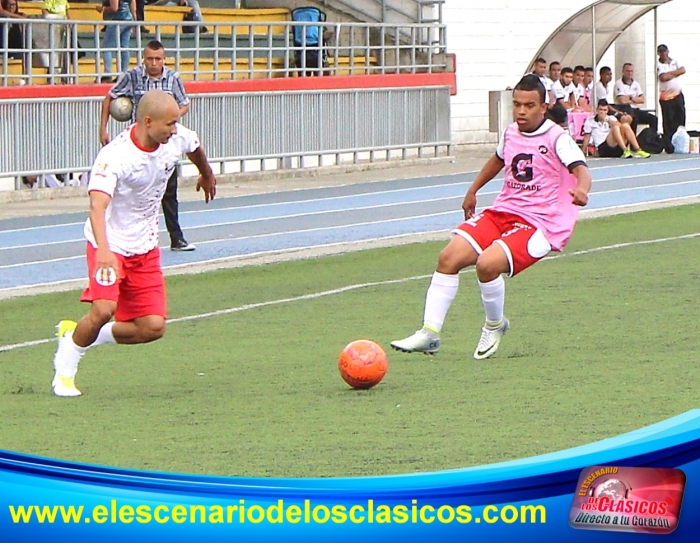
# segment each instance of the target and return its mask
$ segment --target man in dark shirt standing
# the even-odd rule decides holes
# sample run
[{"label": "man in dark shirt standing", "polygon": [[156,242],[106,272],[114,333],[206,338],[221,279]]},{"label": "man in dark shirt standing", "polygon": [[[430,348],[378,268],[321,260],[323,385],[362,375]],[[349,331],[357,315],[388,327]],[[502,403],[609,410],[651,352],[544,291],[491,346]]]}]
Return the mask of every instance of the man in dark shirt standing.
[{"label": "man in dark shirt standing", "polygon": [[[156,40],[152,40],[145,46],[142,65],[128,70],[122,74],[103,101],[101,113],[100,140],[104,146],[109,142],[109,135],[107,131],[107,125],[109,118],[109,110],[112,100],[122,96],[127,96],[133,101],[132,122],[135,122],[139,100],[149,91],[158,89],[172,95],[180,108],[181,117],[188,113],[190,102],[178,73],[165,66],[165,52],[163,44]],[[177,169],[176,167],[168,181],[162,201],[162,205],[166,226],[171,242],[171,251],[195,251],[195,245],[187,242],[179,224],[177,192],[178,182]]]}]

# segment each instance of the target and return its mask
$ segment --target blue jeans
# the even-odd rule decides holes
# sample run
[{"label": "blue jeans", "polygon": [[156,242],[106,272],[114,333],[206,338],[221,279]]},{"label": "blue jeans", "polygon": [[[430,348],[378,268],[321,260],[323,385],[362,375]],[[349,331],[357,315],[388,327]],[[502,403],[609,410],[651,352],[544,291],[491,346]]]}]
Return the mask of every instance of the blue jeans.
[{"label": "blue jeans", "polygon": [[107,25],[105,28],[103,43],[103,53],[104,69],[107,74],[112,74],[112,50],[116,49],[117,45],[117,33],[119,36],[120,55],[121,65],[118,70],[122,72],[129,69],[130,55],[129,49],[132,25],[127,23],[126,25]]}]

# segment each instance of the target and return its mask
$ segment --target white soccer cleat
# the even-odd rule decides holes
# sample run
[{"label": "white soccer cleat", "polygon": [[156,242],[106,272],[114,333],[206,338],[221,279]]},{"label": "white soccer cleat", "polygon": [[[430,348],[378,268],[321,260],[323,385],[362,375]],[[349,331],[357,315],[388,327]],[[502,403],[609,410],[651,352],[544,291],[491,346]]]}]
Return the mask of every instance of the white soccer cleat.
[{"label": "white soccer cleat", "polygon": [[509,329],[510,325],[508,319],[504,317],[501,326],[495,329],[490,329],[484,326],[476,349],[473,356],[475,359],[480,360],[488,358],[494,354],[498,349],[502,338]]},{"label": "white soccer cleat", "polygon": [[417,352],[421,352],[427,354],[434,354],[438,352],[440,348],[440,335],[424,328],[404,339],[391,342],[391,347],[396,350],[408,353]]},{"label": "white soccer cleat", "polygon": [[63,377],[57,374],[55,374],[52,384],[52,391],[55,396],[62,397],[76,397],[81,396],[82,393],[75,387],[74,378]]}]

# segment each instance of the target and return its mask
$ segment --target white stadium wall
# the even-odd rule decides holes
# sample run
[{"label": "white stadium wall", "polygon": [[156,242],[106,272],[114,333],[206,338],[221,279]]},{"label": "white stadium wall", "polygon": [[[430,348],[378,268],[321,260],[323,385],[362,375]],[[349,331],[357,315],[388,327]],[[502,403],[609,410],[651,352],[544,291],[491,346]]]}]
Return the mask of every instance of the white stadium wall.
[{"label": "white stadium wall", "polygon": [[[447,0],[444,9],[444,20],[447,24],[447,36],[448,50],[456,55],[458,94],[452,98],[452,131],[454,144],[488,143],[496,141],[496,134],[489,133],[488,93],[514,85],[529,68],[528,64],[551,33],[571,16],[593,2],[583,0],[562,0],[555,2],[548,0],[495,0],[485,3],[468,0]],[[700,129],[700,43],[697,38],[700,21],[700,11],[697,0],[674,0],[658,8],[658,42],[668,45],[671,57],[682,61],[688,71],[682,80],[687,107],[688,125],[691,129]],[[646,53],[646,77],[637,79],[646,80],[647,107],[654,108],[655,52],[653,14],[649,13],[641,23],[647,36]],[[614,44],[598,66],[609,65],[613,70],[615,79],[620,77],[614,53]]]}]

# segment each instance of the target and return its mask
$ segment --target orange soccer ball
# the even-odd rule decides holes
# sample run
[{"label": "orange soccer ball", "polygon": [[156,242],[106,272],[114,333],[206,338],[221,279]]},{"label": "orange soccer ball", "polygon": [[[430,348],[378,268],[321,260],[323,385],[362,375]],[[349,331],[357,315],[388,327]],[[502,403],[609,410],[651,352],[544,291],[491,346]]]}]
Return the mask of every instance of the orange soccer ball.
[{"label": "orange soccer ball", "polygon": [[356,389],[368,389],[378,384],[386,374],[388,367],[387,355],[381,346],[371,340],[356,340],[347,345],[340,354],[338,361],[338,365],[341,376],[347,384]]}]

